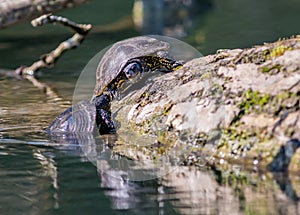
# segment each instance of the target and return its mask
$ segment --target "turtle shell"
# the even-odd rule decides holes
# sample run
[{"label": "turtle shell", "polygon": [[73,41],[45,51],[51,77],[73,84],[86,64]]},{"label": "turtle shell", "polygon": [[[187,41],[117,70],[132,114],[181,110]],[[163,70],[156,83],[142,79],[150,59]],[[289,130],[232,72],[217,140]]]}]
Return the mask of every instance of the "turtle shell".
[{"label": "turtle shell", "polygon": [[130,59],[152,55],[150,56],[158,55],[163,56],[167,54],[170,47],[169,43],[159,40],[153,37],[147,36],[141,36],[128,39],[115,43],[105,54],[100,61],[96,73],[96,85],[94,91],[95,96],[101,95],[106,88],[120,73],[126,64]]}]

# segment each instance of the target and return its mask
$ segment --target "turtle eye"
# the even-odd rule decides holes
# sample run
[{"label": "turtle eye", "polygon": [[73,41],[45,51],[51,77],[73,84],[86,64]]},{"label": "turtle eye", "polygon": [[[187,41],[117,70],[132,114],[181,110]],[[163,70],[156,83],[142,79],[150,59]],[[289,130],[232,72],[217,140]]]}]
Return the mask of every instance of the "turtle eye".
[{"label": "turtle eye", "polygon": [[142,72],[142,67],[140,63],[136,62],[131,62],[133,63],[129,63],[123,70],[125,74],[128,79],[131,79],[135,77],[140,73]]}]

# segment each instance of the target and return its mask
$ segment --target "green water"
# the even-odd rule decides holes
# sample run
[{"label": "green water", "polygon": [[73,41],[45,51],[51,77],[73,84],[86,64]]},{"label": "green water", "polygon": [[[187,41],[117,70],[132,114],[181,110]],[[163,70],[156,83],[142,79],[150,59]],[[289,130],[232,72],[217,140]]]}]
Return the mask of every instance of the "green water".
[{"label": "green water", "polygon": [[[222,1],[200,1],[188,11],[189,15],[182,19],[175,19],[176,13],[170,13],[166,19],[152,14],[161,14],[167,11],[150,11],[153,19],[145,20],[145,26],[139,28],[132,23],[134,1],[121,0],[99,1],[94,0],[85,5],[59,13],[76,21],[94,24],[94,29],[78,49],[67,52],[52,69],[43,69],[38,75],[38,79],[50,85],[61,98],[59,101],[48,97],[40,90],[34,87],[29,82],[0,76],[0,214],[178,214],[299,214],[299,177],[275,176],[270,173],[254,173],[248,177],[252,180],[243,184],[221,183],[216,172],[209,172],[192,169],[188,170],[179,168],[160,179],[138,182],[119,180],[121,172],[105,172],[86,155],[86,151],[75,144],[70,146],[55,144],[43,130],[57,115],[70,105],[76,81],[85,65],[94,55],[107,46],[119,40],[143,34],[164,34],[176,36],[194,46],[204,55],[210,54],[221,48],[243,48],[289,36],[299,34],[300,2],[295,0],[238,1],[234,0]],[[43,53],[47,53],[56,46],[58,42],[67,39],[72,33],[61,26],[46,26],[34,29],[27,23],[0,30],[0,68],[14,69],[21,65],[29,65]],[[110,156],[110,151],[104,147],[105,138],[93,140],[101,149],[101,155]],[[55,143],[60,143],[64,141],[60,139]],[[158,4],[162,1],[152,0]]]}]

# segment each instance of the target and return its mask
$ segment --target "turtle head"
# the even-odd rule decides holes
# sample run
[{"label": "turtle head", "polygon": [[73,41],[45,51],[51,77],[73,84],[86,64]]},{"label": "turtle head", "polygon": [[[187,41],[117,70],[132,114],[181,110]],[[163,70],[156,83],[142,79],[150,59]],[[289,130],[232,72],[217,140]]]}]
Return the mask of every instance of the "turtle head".
[{"label": "turtle head", "polygon": [[183,65],[182,63],[171,59],[157,56],[153,56],[149,55],[151,56],[144,56],[136,58],[134,58],[126,62],[126,63],[122,68],[115,79],[108,85],[106,89],[109,91],[113,91],[114,92],[118,90],[123,87],[127,80],[131,84],[142,78],[144,73],[157,72],[157,71],[167,73],[165,72],[170,72],[175,70],[179,68]]},{"label": "turtle head", "polygon": [[183,65],[183,63],[167,58],[156,56],[145,56],[141,57],[132,59],[123,67],[122,71],[126,78],[130,80],[134,79],[134,78],[143,73],[146,72],[156,71],[167,72],[173,71],[179,68]]}]

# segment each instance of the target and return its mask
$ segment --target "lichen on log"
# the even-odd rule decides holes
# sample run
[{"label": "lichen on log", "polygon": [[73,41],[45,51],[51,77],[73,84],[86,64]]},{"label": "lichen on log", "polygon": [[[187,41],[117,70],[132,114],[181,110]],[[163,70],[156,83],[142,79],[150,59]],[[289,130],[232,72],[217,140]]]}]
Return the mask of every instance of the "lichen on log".
[{"label": "lichen on log", "polygon": [[119,153],[137,159],[132,155],[148,153],[150,157],[178,144],[178,140],[182,144],[190,145],[192,149],[185,161],[185,164],[194,165],[202,165],[204,160],[206,165],[226,165],[243,162],[253,168],[259,163],[260,168],[268,168],[274,171],[299,171],[299,164],[300,128],[300,36],[290,38],[246,49],[220,50],[215,54],[210,55],[187,62],[180,70],[154,78],[152,82],[142,88],[131,93],[120,100],[113,102],[112,109],[116,112],[115,117],[120,126],[120,133],[133,133],[137,135],[152,135],[156,137],[156,148],[152,145],[140,147],[138,143],[131,143],[135,151],[128,152],[128,145],[124,149],[120,143],[115,149]]}]

